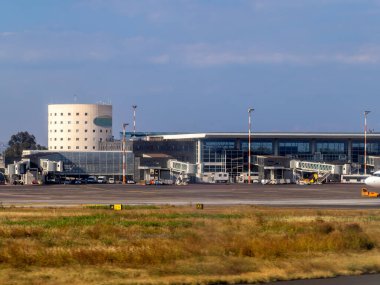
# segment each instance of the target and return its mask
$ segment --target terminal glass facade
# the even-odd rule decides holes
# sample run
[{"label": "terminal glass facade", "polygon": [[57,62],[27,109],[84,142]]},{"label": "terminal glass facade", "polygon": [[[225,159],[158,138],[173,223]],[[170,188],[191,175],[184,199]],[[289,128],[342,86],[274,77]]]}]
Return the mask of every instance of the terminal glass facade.
[{"label": "terminal glass facade", "polygon": [[232,174],[233,171],[242,167],[242,163],[243,155],[240,149],[238,140],[205,140],[202,144],[202,152],[203,172],[229,172]]},{"label": "terminal glass facade", "polygon": [[[63,171],[58,174],[63,175],[71,175],[75,176],[84,175],[94,175],[117,176],[121,176],[123,171],[122,166],[123,152],[103,151],[97,152],[64,152],[54,153],[56,152],[39,154],[37,159],[47,159],[51,161],[63,161]],[[134,162],[134,156],[132,152],[127,152],[127,175],[133,176],[135,171]],[[33,155],[30,160],[33,161]]]},{"label": "terminal glass facade", "polygon": [[[364,163],[364,142],[357,142],[357,141],[352,143],[352,161],[356,163]],[[375,156],[379,156],[380,154],[380,143],[378,142],[371,142],[371,141],[367,143],[367,155]]]},{"label": "terminal glass facade", "polygon": [[[254,141],[252,142],[251,143],[251,153],[254,155],[273,155],[273,143],[269,141]],[[248,141],[243,141],[241,144],[241,149],[248,152],[248,147],[249,145]]]},{"label": "terminal glass facade", "polygon": [[321,154],[322,156],[322,160],[327,162],[342,161],[346,161],[347,159],[348,151],[347,142],[326,141],[322,141],[320,142],[316,142],[316,152]]},{"label": "terminal glass facade", "polygon": [[[201,153],[203,165],[203,172],[228,172],[231,177],[235,177],[244,172],[248,172],[248,140],[206,140],[202,142],[202,153]],[[267,140],[259,141],[257,140],[251,143],[251,155],[273,155],[273,142]]]},{"label": "terminal glass facade", "polygon": [[310,142],[302,141],[280,141],[279,144],[278,154],[281,156],[289,156],[287,155],[296,156],[301,156],[311,154],[311,149]]},{"label": "terminal glass facade", "polygon": [[[317,161],[329,163],[346,163],[350,162],[357,163],[363,163],[364,147],[364,142],[347,139],[336,139],[336,140],[312,138],[308,139],[278,139],[274,137],[273,139],[256,139],[251,142],[251,155],[276,155],[290,157],[296,159],[308,161]],[[235,138],[237,139],[201,139],[199,145],[201,154],[201,159],[199,162],[203,163],[203,172],[229,172],[231,177],[237,176],[244,172],[248,172],[248,139]],[[367,155],[380,156],[380,142],[372,140],[367,143]]]}]

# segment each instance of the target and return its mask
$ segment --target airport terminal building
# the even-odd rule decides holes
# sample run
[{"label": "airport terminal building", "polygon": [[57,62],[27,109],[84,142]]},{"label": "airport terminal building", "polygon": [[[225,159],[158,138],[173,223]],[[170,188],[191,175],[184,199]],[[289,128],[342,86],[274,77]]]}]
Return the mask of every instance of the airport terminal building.
[{"label": "airport terminal building", "polygon": [[[191,133],[189,134],[146,134],[141,136],[143,143],[136,141],[133,149],[136,154],[147,152],[152,152],[173,155],[173,150],[178,150],[173,159],[196,164],[198,170],[197,177],[208,173],[225,172],[229,173],[230,177],[235,177],[248,172],[248,133]],[[364,135],[357,133],[253,133],[251,137],[251,147],[252,163],[257,165],[257,157],[261,156],[272,157],[283,157],[292,160],[315,162],[338,165],[351,164],[353,173],[362,172],[364,161]],[[367,160],[380,155],[380,134],[367,134]],[[254,164],[251,169],[256,169]],[[178,153],[179,149],[183,151]]]},{"label": "airport terminal building", "polygon": [[[288,179],[293,182],[297,173],[298,177],[304,172],[318,172],[318,175],[327,171],[331,174],[359,174],[364,172],[364,134],[358,133],[257,132],[251,134],[251,166],[248,165],[249,147],[248,133],[142,133],[128,132],[126,136],[126,146],[127,178],[135,181],[148,180],[175,180],[179,177],[195,182],[215,182],[217,177],[227,177],[228,182],[247,181],[248,169],[259,179]],[[7,168],[10,176],[26,175],[27,170],[35,173],[28,181],[44,176],[46,180],[56,176],[63,177],[74,177],[101,176],[111,177],[116,181],[120,181],[123,171],[123,133],[116,140],[112,134],[112,106],[108,104],[56,104],[48,106],[48,151],[25,151],[22,160]],[[367,172],[380,169],[380,133],[368,133],[367,138]]]},{"label": "airport terminal building", "polygon": [[[183,167],[193,169],[186,174],[192,175],[192,182],[207,182],[209,177],[217,173],[227,173],[230,182],[236,182],[238,177],[248,172],[248,133],[187,133],[183,134],[127,133],[127,167],[129,177],[135,181],[164,178],[168,179],[174,177],[182,172],[181,168],[173,166],[173,162],[181,163]],[[280,165],[280,159],[303,161],[334,165],[350,165],[350,171],[354,173],[362,173],[364,161],[364,134],[355,133],[252,133],[251,140],[252,172],[258,172],[260,167],[259,158],[264,157],[272,158],[277,160],[276,164]],[[95,151],[37,151],[25,152],[24,158],[31,160],[36,167],[41,167],[42,161],[63,162],[63,166],[60,170],[61,174],[67,176],[105,175],[120,178],[122,174],[122,145],[120,140],[99,141]],[[367,159],[369,170],[378,167],[374,161],[380,154],[380,134],[367,134]],[[287,166],[276,166],[277,170],[290,168]]]}]

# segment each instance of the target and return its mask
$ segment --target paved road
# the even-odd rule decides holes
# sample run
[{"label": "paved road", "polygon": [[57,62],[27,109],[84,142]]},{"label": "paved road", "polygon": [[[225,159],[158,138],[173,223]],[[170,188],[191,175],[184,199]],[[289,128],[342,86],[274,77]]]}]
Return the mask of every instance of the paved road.
[{"label": "paved road", "polygon": [[299,207],[336,207],[373,208],[380,208],[380,199],[363,198],[360,194],[362,185],[337,184],[305,186],[295,185],[261,185],[255,184],[249,185],[235,184],[231,185],[205,184],[199,184],[184,186],[152,186],[130,185],[104,185],[94,184],[92,185],[61,185],[39,186],[0,186],[0,202],[6,205],[18,205],[23,204],[68,206],[82,204],[108,204],[115,203],[140,204],[162,204],[185,205],[192,203],[203,203],[207,205],[237,205],[241,204],[252,205],[284,206]]},{"label": "paved road", "polygon": [[379,285],[380,283],[380,275],[364,275],[362,276],[339,277],[336,278],[326,279],[301,280],[297,281],[288,281],[269,283],[264,284],[266,285]]}]

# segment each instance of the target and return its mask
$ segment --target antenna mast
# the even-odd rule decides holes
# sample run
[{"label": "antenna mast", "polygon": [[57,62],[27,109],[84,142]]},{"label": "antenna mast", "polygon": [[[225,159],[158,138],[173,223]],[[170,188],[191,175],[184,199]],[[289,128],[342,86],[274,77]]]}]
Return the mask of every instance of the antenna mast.
[{"label": "antenna mast", "polygon": [[132,106],[133,110],[133,127],[134,137],[136,137],[136,113],[137,105],[134,105]]}]

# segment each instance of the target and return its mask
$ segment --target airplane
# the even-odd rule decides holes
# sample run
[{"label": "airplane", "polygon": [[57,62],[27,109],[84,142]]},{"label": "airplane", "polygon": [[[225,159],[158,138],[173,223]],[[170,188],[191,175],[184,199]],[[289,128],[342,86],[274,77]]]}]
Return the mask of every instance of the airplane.
[{"label": "airplane", "polygon": [[373,173],[373,175],[365,179],[365,181],[364,181],[366,185],[375,188],[380,188],[380,171],[377,171]]}]

